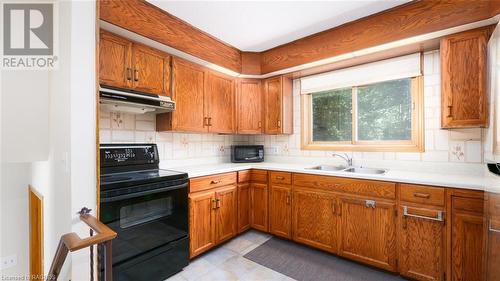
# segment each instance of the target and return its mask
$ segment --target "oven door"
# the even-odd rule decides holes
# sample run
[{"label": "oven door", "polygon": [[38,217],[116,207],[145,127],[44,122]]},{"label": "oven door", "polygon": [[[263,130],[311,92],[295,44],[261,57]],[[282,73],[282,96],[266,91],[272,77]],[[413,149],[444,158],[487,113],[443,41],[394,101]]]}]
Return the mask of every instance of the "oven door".
[{"label": "oven door", "polygon": [[188,237],[188,217],[187,180],[181,183],[173,184],[163,183],[157,183],[118,190],[106,191],[101,192],[101,208],[100,215],[101,221],[111,228],[118,234],[112,243],[112,259],[114,268],[138,258],[142,255]]}]

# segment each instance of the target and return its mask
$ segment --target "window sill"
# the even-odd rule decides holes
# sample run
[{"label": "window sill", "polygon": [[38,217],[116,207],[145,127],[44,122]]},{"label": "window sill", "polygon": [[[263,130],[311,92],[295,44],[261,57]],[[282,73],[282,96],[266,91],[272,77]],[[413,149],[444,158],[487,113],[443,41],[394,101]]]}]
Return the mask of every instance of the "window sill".
[{"label": "window sill", "polygon": [[316,143],[312,143],[308,144],[302,144],[301,149],[304,150],[314,150],[337,151],[344,151],[367,152],[424,152],[424,148],[423,145],[411,144],[334,144],[328,143],[324,144]]}]

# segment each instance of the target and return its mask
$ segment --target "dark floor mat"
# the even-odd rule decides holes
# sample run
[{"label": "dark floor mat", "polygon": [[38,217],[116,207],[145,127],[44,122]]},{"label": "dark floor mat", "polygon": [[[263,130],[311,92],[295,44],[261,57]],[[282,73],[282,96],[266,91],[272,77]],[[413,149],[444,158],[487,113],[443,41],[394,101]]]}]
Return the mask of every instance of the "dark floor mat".
[{"label": "dark floor mat", "polygon": [[324,280],[333,281],[401,281],[405,279],[395,275],[369,267],[308,247],[292,242],[277,238],[273,238],[246,254],[244,257],[261,265],[300,281],[320,281]]}]

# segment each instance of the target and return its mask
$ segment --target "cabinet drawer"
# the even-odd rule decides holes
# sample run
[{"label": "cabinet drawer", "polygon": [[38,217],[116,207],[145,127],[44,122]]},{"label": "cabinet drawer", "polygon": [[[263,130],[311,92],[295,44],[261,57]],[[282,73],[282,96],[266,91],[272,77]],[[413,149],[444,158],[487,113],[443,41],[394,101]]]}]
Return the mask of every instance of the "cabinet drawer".
[{"label": "cabinet drawer", "polygon": [[280,184],[291,184],[292,180],[292,178],[291,173],[285,172],[270,172],[270,179],[271,183]]},{"label": "cabinet drawer", "polygon": [[238,183],[250,182],[250,170],[245,170],[243,171],[238,171]]},{"label": "cabinet drawer", "polygon": [[236,171],[232,173],[228,173],[220,174],[209,176],[195,178],[190,180],[190,192],[195,192],[214,188],[232,184],[236,184],[237,176]]},{"label": "cabinet drawer", "polygon": [[452,202],[452,206],[453,210],[465,211],[472,212],[480,214],[482,214],[484,209],[484,200],[475,198],[453,197]]},{"label": "cabinet drawer", "polygon": [[327,191],[352,193],[356,195],[371,196],[389,199],[396,199],[396,184],[389,182],[343,178],[328,176],[323,176],[304,174],[293,174],[293,178],[294,186],[308,187]]},{"label": "cabinet drawer", "polygon": [[252,182],[256,182],[267,183],[268,179],[267,178],[267,171],[265,170],[251,170],[250,173],[250,179]]},{"label": "cabinet drawer", "polygon": [[400,187],[401,200],[407,202],[420,203],[439,206],[444,206],[445,200],[445,192],[444,188],[424,186],[420,185],[406,184],[401,184]]}]

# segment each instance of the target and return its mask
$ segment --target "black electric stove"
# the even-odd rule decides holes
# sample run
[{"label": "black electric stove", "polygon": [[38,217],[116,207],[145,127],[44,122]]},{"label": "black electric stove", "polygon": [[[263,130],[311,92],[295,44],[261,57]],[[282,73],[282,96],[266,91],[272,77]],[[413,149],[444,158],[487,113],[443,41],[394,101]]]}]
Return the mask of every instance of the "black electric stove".
[{"label": "black electric stove", "polygon": [[188,264],[189,241],[188,230],[188,174],[180,172],[159,169],[159,160],[157,146],[153,144],[102,144],[100,150],[101,181],[100,188],[100,220],[119,234],[112,245],[113,279],[120,281],[163,280],[180,271]]}]

